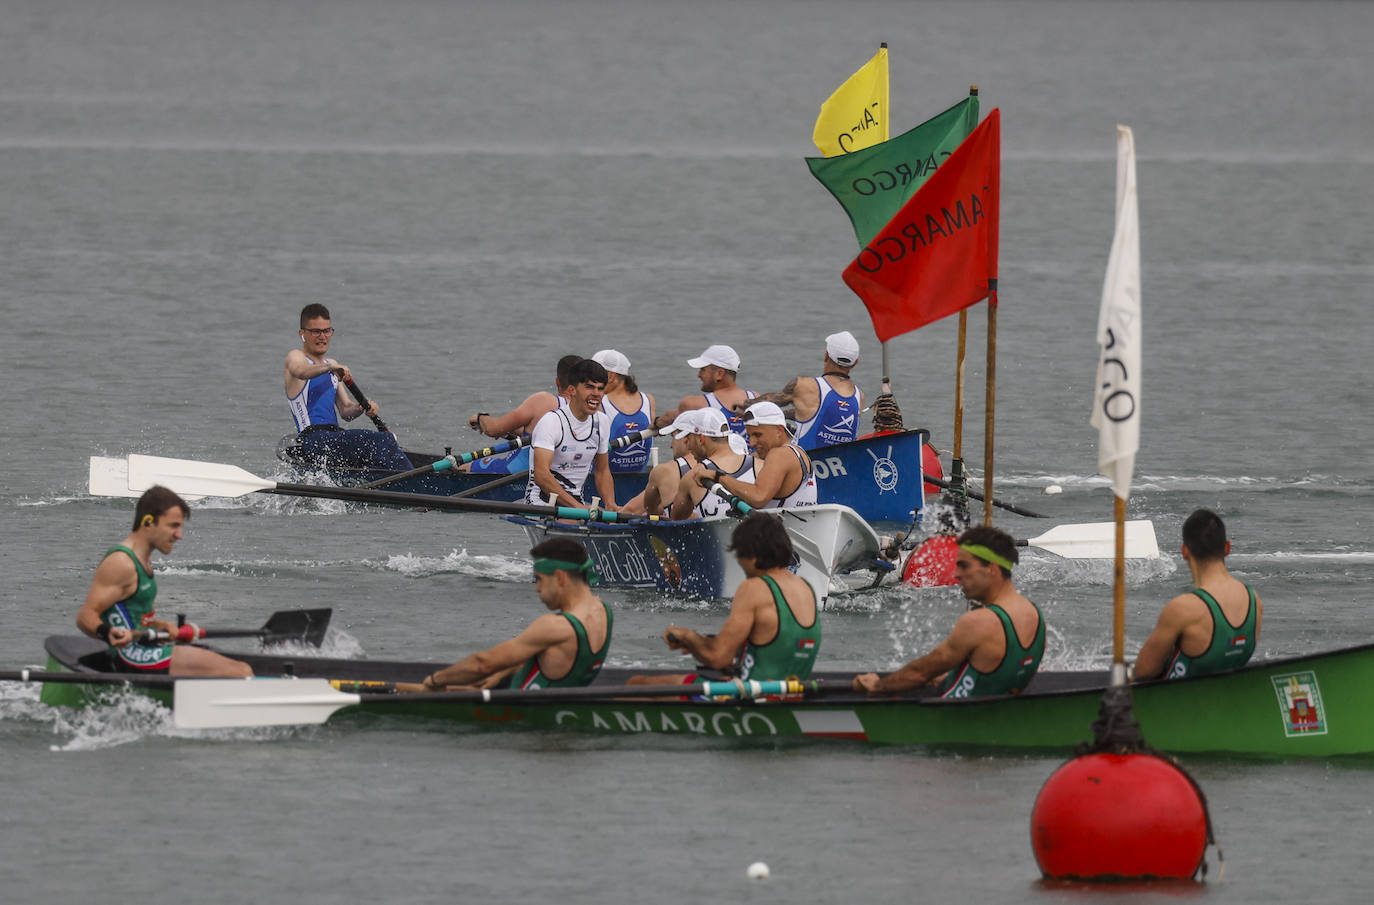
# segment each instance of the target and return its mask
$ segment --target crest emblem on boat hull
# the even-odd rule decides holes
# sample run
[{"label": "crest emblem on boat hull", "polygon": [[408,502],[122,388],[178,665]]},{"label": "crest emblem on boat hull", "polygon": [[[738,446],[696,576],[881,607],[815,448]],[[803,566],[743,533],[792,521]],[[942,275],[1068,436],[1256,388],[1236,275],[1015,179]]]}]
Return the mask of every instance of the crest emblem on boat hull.
[{"label": "crest emblem on boat hull", "polygon": [[891,457],[894,449],[889,445],[886,454],[880,457],[871,450],[867,451],[874,460],[873,467],[873,474],[874,482],[882,493],[895,491],[900,478],[898,467]]},{"label": "crest emblem on boat hull", "polygon": [[1317,678],[1314,671],[1299,672],[1270,676],[1277,696],[1283,720],[1285,735],[1289,738],[1327,734],[1328,729]]}]

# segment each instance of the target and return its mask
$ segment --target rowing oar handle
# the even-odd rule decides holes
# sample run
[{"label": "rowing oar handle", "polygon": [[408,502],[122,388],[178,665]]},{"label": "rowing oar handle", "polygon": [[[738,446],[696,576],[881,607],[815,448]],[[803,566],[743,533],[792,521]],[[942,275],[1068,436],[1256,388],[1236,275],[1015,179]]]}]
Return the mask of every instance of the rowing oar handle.
[{"label": "rowing oar handle", "polygon": [[[364,392],[356,383],[356,381],[350,379],[345,381],[345,384],[351,394],[358,403],[365,411],[370,406],[370,402]],[[390,430],[383,420],[377,415],[368,415],[379,431],[389,432]]]},{"label": "rowing oar handle", "polygon": [[[993,498],[993,505],[1016,514],[1034,518],[1048,518],[1048,516],[1035,512]],[[949,482],[935,476],[922,474],[924,481],[947,490],[953,489],[953,485]],[[984,497],[979,493],[966,487],[963,489],[967,496],[978,501],[983,501]]]}]

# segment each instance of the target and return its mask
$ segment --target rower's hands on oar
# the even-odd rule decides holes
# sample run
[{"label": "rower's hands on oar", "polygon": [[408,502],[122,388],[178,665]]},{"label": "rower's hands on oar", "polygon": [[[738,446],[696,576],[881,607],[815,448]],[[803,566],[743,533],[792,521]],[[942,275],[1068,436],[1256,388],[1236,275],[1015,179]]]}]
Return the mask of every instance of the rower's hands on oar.
[{"label": "rower's hands on oar", "polygon": [[874,673],[868,673],[855,676],[852,682],[852,690],[865,692],[871,695],[878,693],[878,685],[880,678],[878,674]]}]

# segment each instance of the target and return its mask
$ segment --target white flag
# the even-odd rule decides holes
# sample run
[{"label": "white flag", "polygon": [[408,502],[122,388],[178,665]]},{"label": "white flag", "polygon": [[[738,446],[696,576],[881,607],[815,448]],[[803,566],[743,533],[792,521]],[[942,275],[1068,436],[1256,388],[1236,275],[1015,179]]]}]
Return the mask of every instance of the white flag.
[{"label": "white flag", "polygon": [[1115,495],[1127,500],[1139,443],[1141,408],[1141,337],[1140,268],[1136,172],[1133,136],[1130,127],[1118,125],[1118,153],[1115,234],[1108,261],[1097,331],[1100,354],[1091,424],[1099,430],[1099,473],[1111,479]]}]

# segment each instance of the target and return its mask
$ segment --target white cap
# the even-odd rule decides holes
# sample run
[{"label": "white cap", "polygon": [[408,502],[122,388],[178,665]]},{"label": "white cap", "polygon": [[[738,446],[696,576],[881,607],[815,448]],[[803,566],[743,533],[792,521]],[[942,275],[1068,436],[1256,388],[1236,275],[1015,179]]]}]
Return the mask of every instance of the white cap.
[{"label": "white cap", "polygon": [[605,349],[593,354],[592,359],[601,365],[606,371],[623,375],[630,375],[631,364],[628,358],[617,350],[611,349]]},{"label": "white cap", "polygon": [[740,364],[740,358],[733,348],[727,345],[711,345],[699,357],[687,360],[690,367],[699,369],[710,365],[737,372]]},{"label": "white cap", "polygon": [[697,421],[695,433],[706,437],[723,438],[733,435],[726,416],[722,411],[713,407],[697,410]]},{"label": "white cap", "polygon": [[685,411],[679,414],[672,424],[660,431],[661,436],[671,433],[675,438],[680,439],[692,434],[710,437],[727,437],[731,435],[726,416],[716,408],[705,408]]},{"label": "white cap", "polygon": [[842,331],[826,337],[826,353],[833,362],[844,367],[851,367],[857,363],[860,351],[858,342],[850,332]]},{"label": "white cap", "polygon": [[748,445],[746,439],[741,435],[732,431],[727,439],[731,450],[736,454],[743,455],[748,452]]},{"label": "white cap", "polygon": [[699,416],[704,410],[697,409],[684,411],[678,414],[673,422],[659,431],[660,435],[670,435],[679,439],[697,432],[699,421]]},{"label": "white cap", "polygon": [[744,419],[746,425],[773,425],[780,426],[787,430],[787,420],[781,408],[771,401],[761,401],[751,405],[745,410]]}]

